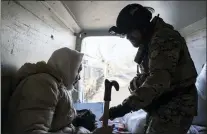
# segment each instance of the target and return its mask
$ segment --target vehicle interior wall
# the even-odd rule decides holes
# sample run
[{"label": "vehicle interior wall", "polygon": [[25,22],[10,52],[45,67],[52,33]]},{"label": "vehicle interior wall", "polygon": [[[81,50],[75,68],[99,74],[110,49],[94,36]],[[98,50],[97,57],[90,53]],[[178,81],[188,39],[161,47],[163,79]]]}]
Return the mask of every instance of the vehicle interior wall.
[{"label": "vehicle interior wall", "polygon": [[60,20],[55,14],[41,2],[39,1],[2,1],[1,6],[2,6],[1,25],[2,23],[1,34],[1,81],[1,105],[3,109],[6,106],[9,98],[12,81],[12,77],[14,72],[22,66],[25,62],[35,63],[39,61],[47,61],[54,50],[63,47],[68,47],[72,49],[75,49],[76,38],[73,34]]},{"label": "vehicle interior wall", "polygon": [[201,70],[203,66],[206,62],[206,29],[207,31],[206,27],[205,29],[202,29],[185,37],[186,39],[186,40],[188,47],[190,53],[193,60],[198,74],[200,74]]},{"label": "vehicle interior wall", "polygon": [[197,31],[199,32],[193,33],[194,34],[188,36],[187,38],[186,36],[186,40],[188,45],[189,51],[193,60],[198,74],[200,73],[203,66],[206,62],[206,29],[202,29],[202,30]]},{"label": "vehicle interior wall", "polygon": [[193,60],[198,74],[200,74],[202,67],[206,62],[206,29],[206,17],[204,17],[204,18],[189,25],[188,26],[181,29],[180,30],[181,35],[185,38],[188,46],[189,51]]}]

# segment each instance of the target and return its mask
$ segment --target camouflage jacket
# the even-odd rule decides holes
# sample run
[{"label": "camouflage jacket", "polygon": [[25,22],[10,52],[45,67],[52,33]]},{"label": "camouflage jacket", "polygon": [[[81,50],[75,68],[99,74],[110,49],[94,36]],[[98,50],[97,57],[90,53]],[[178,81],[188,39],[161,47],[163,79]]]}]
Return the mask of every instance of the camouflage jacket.
[{"label": "camouflage jacket", "polygon": [[[158,17],[152,37],[148,46],[148,52],[139,65],[141,69],[141,73],[146,73],[148,74],[140,85],[137,86],[137,89],[134,90],[129,97],[124,100],[122,104],[127,106],[131,108],[131,110],[136,110],[143,109],[150,104],[155,100],[165,93],[169,91],[173,91],[175,88],[179,88],[179,90],[183,90],[191,85],[195,84],[196,80],[197,74],[195,67],[190,55],[184,38],[170,25],[166,23],[160,18]],[[165,115],[174,114],[197,115],[197,92],[195,87],[190,87],[189,92],[172,98],[172,99],[169,103],[165,105],[161,105],[159,108],[154,111],[149,112]],[[156,16],[152,21],[152,24],[155,20]]]}]

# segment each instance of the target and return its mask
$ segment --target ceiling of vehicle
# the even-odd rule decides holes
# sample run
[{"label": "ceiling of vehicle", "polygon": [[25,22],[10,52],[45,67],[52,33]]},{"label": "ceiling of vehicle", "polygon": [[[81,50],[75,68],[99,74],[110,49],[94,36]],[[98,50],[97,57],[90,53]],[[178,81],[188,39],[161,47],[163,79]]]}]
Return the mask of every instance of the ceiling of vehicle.
[{"label": "ceiling of vehicle", "polygon": [[156,12],[152,15],[155,16],[158,14],[165,20],[165,22],[172,24],[178,30],[187,26],[205,17],[206,17],[206,1],[62,1],[64,5],[68,7],[74,18],[80,27],[86,31],[89,30],[101,31],[102,30],[108,30],[111,26],[115,24],[117,16],[121,9],[127,5],[133,3],[138,3],[143,5],[144,6],[149,6],[154,8]]}]

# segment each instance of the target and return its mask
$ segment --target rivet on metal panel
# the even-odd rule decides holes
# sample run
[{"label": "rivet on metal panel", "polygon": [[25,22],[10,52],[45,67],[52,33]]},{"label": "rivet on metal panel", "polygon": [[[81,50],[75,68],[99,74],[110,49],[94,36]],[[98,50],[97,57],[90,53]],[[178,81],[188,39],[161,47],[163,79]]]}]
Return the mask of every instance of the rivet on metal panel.
[{"label": "rivet on metal panel", "polygon": [[54,37],[55,36],[51,35],[51,39],[54,39]]}]

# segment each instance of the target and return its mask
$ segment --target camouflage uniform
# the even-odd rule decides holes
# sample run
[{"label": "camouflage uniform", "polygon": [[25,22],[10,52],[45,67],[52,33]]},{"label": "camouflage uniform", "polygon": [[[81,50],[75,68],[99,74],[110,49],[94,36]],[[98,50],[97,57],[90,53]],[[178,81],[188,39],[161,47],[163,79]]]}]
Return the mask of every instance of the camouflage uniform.
[{"label": "camouflage uniform", "polygon": [[[161,18],[157,18],[157,22],[155,26],[154,33],[152,37],[148,46],[148,50],[141,63],[138,65],[141,69],[141,71],[133,81],[135,89],[128,98],[123,101],[122,106],[131,110],[134,111],[141,109],[148,111],[147,124],[148,127],[146,133],[159,134],[182,134],[186,133],[190,126],[192,122],[193,117],[197,114],[197,91],[195,85],[197,75],[194,64],[191,58],[185,41],[183,37],[170,25],[165,23]],[[176,93],[173,95],[168,93],[168,91],[174,91],[176,88]],[[113,108],[111,108],[110,115],[115,115]],[[159,100],[157,104],[156,100]],[[153,23],[155,19],[151,22]],[[168,101],[165,99],[169,99]],[[163,98],[160,100],[158,99]]]}]

